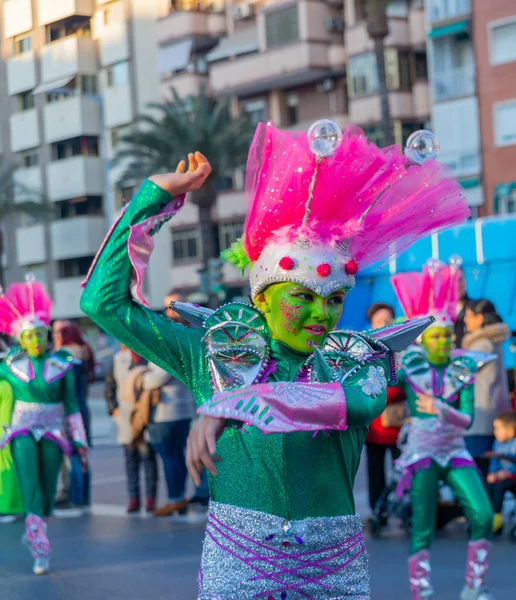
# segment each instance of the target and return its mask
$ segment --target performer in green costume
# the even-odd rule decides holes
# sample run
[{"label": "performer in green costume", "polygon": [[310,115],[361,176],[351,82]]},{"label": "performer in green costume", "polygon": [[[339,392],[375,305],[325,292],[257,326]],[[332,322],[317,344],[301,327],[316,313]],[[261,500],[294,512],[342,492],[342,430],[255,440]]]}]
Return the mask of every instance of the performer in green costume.
[{"label": "performer in green costume", "polygon": [[[0,452],[0,517],[3,515],[15,515],[23,512],[19,483],[10,449],[7,445]],[[12,390],[9,384],[5,381],[0,381],[0,428],[10,425],[14,402]]]},{"label": "performer in green costume", "polygon": [[[201,417],[188,442],[188,464],[195,480],[206,465],[210,472],[211,503],[199,579],[198,600],[326,598],[369,600],[367,562],[360,519],[355,515],[353,486],[368,425],[384,409],[387,383],[394,376],[393,343],[407,334],[403,326],[373,336],[332,331],[340,317],[345,296],[353,286],[358,269],[387,256],[401,233],[407,245],[433,228],[461,221],[468,213],[457,186],[436,162],[408,169],[399,149],[379,150],[354,128],[342,136],[334,122],[316,122],[307,135],[282,132],[271,126],[259,126],[250,153],[247,172],[250,206],[243,241],[225,255],[231,263],[250,268],[252,305],[233,303],[214,311],[175,302],[173,307],[199,329],[188,329],[146,308],[139,289],[153,245],[151,236],[183,206],[185,193],[200,188],[211,170],[202,154],[189,155],[189,171],[182,162],[175,174],[151,176],[127,206],[104,243],[91,268],[81,303],[82,310],[103,328],[139,354],[167,370],[191,389]],[[434,223],[397,217],[398,211],[421,211],[421,197],[435,215]],[[222,458],[215,469],[215,451]]]},{"label": "performer in green costume", "polygon": [[409,562],[409,578],[413,600],[434,598],[431,582],[430,549],[435,530],[439,482],[443,481],[451,487],[463,508],[471,529],[464,587],[460,595],[461,600],[493,600],[492,596],[484,584],[488,563],[493,520],[493,511],[480,475],[465,445],[464,433],[474,420],[474,379],[477,369],[496,356],[464,351],[452,351],[453,322],[456,315],[460,274],[459,262],[454,261],[450,267],[431,259],[421,273],[402,273],[392,278],[393,285],[407,317],[412,318],[430,314],[436,318],[436,322],[424,332],[420,346],[411,347],[402,356],[400,377],[405,389],[411,417],[408,441],[397,464],[404,470],[398,486],[399,495],[410,488],[412,511],[412,525]]},{"label": "performer in green costume", "polygon": [[22,541],[29,547],[34,560],[33,573],[40,575],[49,571],[50,543],[47,534],[47,519],[52,513],[63,453],[70,455],[73,443],[78,449],[86,466],[86,436],[75,393],[72,357],[66,352],[48,352],[47,347],[47,337],[52,303],[41,285],[29,277],[26,283],[11,284],[6,293],[0,296],[0,331],[19,340],[20,346],[11,350],[0,366],[0,377],[10,384],[15,399],[10,420],[4,427],[5,433],[0,440],[0,450],[9,444],[19,480],[25,518],[25,534]]}]

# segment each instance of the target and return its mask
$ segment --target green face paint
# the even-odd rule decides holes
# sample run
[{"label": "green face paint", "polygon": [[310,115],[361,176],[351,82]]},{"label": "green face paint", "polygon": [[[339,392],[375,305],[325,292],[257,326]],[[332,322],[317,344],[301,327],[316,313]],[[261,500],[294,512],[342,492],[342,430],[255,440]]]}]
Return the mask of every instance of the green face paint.
[{"label": "green face paint", "polygon": [[48,342],[47,339],[47,330],[43,327],[39,327],[32,329],[28,329],[22,332],[20,340],[20,345],[27,353],[30,357],[37,357],[43,355],[46,351]]},{"label": "green face paint", "polygon": [[337,291],[326,298],[322,298],[309,289],[296,283],[285,282],[273,285],[266,289],[264,294],[269,310],[265,315],[273,338],[284,343],[296,351],[310,353],[313,346],[321,344],[327,334],[335,328],[342,314],[343,302],[346,294],[344,290]]},{"label": "green face paint", "polygon": [[452,347],[452,328],[443,326],[435,326],[429,328],[423,333],[422,340],[422,346],[426,352],[428,358],[431,363],[438,365],[446,364],[449,360]]}]

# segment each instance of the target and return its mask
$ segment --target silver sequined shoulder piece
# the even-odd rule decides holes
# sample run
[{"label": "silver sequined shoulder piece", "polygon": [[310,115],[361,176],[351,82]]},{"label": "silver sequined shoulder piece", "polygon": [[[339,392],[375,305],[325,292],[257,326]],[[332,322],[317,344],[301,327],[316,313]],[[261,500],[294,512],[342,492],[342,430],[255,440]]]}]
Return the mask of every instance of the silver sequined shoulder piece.
[{"label": "silver sequined shoulder piece", "polygon": [[231,303],[222,307],[207,319],[205,326],[207,332],[203,339],[206,347],[208,363],[210,368],[214,390],[218,392],[250,385],[260,378],[267,364],[269,356],[269,341],[268,330],[265,319],[257,309],[248,305],[237,303]]}]

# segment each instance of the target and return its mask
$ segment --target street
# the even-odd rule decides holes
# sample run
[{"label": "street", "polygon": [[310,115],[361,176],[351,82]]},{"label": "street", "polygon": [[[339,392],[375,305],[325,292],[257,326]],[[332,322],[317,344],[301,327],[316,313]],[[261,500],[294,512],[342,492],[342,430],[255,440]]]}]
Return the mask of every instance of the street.
[{"label": "street", "polygon": [[[0,525],[0,600],[26,600],[33,597],[39,600],[97,600],[110,599],[139,600],[146,597],[155,600],[196,600],[196,574],[202,545],[204,514],[194,511],[185,516],[160,519],[143,516],[127,516],[125,512],[125,482],[121,449],[116,446],[110,421],[106,416],[99,386],[95,386],[91,403],[96,443],[91,458],[93,478],[93,503],[90,513],[83,514],[73,511],[60,511],[50,520],[50,533],[53,546],[52,571],[49,576],[37,578],[31,574],[31,557],[21,544],[22,522]],[[407,539],[401,529],[394,525],[380,540],[367,539],[371,558],[372,600],[410,600],[406,570]],[[454,524],[438,536],[433,551],[434,582],[439,600],[457,600],[462,584],[466,553],[466,537],[464,524]],[[511,600],[515,597],[514,568],[516,556],[516,546],[504,539],[495,543],[488,581],[496,600]],[[357,511],[367,516],[364,469],[362,467],[357,482]]]}]

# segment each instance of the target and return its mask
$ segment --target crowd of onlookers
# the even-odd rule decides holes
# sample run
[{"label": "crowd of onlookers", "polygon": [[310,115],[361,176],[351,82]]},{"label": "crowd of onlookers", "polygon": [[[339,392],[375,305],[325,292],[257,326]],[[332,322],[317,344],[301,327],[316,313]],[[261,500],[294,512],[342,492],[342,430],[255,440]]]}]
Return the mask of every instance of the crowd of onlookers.
[{"label": "crowd of onlookers", "polygon": [[[516,407],[509,391],[508,377],[504,365],[502,346],[511,336],[511,332],[497,312],[493,303],[487,299],[474,300],[468,297],[464,277],[461,277],[460,296],[454,334],[454,346],[459,349],[496,355],[496,359],[485,366],[476,374],[474,391],[475,415],[473,425],[466,431],[466,446],[484,477],[495,513],[494,532],[500,531],[503,525],[501,514],[504,497],[507,490],[516,493]],[[370,508],[373,512],[386,486],[386,455],[391,455],[393,462],[400,456],[398,444],[401,430],[406,420],[404,392],[400,386],[389,387],[386,410],[371,425],[366,443],[369,497]],[[367,312],[367,318],[372,330],[392,324],[396,319],[395,310],[390,304],[380,302],[372,305]]]}]

